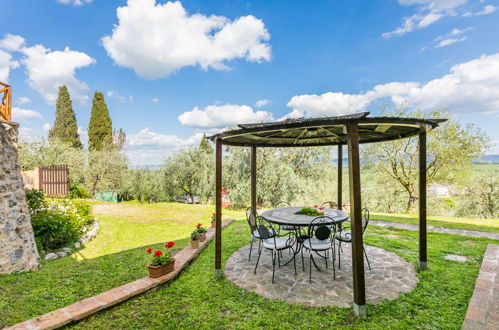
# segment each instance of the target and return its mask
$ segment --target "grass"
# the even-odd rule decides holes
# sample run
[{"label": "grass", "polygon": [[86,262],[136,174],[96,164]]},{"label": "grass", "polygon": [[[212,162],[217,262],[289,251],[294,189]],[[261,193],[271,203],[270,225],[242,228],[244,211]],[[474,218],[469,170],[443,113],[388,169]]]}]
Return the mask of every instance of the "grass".
[{"label": "grass", "polygon": [[[478,231],[499,233],[499,219],[486,219],[464,218],[437,216],[429,216],[427,222],[428,225],[433,226],[444,227],[458,229],[473,230]],[[397,222],[415,224],[419,224],[418,216],[414,214],[404,215],[397,214],[397,215],[382,213],[371,213],[371,219],[375,220]]]},{"label": "grass", "polygon": [[[386,302],[369,308],[370,318],[366,321],[355,320],[350,309],[332,308],[308,308],[265,299],[236,287],[227,281],[216,281],[213,276],[213,244],[171,284],[156,291],[142,295],[107,311],[98,314],[73,326],[87,328],[240,328],[259,327],[300,328],[341,326],[363,328],[382,328],[388,325],[395,328],[459,328],[462,323],[486,244],[494,241],[429,233],[429,244],[430,271],[419,274],[420,282],[415,290],[392,302]],[[181,248],[188,244],[188,235],[199,221],[207,226],[214,206],[187,205],[175,203],[142,204],[134,203],[94,203],[95,211],[100,220],[101,230],[98,236],[74,256],[48,262],[43,261],[41,270],[0,276],[0,328],[29,319],[148,275],[145,266],[149,257],[144,251],[146,247],[159,248],[165,241],[176,240],[176,248]],[[413,263],[417,263],[417,232],[370,226],[368,230],[367,242],[397,253]],[[224,260],[248,241],[248,230],[244,220],[224,229],[223,256]],[[449,252],[470,257],[469,263],[461,264],[444,260],[443,256]],[[224,218],[243,218],[243,211],[224,211]]]},{"label": "grass", "polygon": [[[184,247],[188,242],[188,236],[198,222],[208,226],[214,206],[194,205],[186,205],[178,203],[141,204],[135,203],[116,204],[110,203],[93,203],[96,216],[98,216],[101,229],[97,237],[71,257],[67,257],[48,262],[42,261],[41,270],[8,275],[0,275],[0,329],[6,325],[20,322],[127,283],[147,275],[146,264],[149,256],[145,252],[146,247],[161,248],[164,242],[174,240],[176,249]],[[223,218],[242,217],[243,211],[224,211]]]},{"label": "grass", "polygon": [[[351,309],[334,307],[312,308],[266,299],[237,287],[226,280],[219,281],[214,278],[213,267],[214,243],[209,246],[190,267],[186,268],[176,281],[156,291],[148,293],[86,319],[71,327],[89,329],[115,328],[182,329],[203,329],[222,328],[239,329],[260,328],[299,329],[340,327],[360,329],[410,328],[435,329],[460,329],[463,321],[484,251],[490,240],[465,238],[458,236],[429,233],[429,260],[430,270],[418,274],[420,281],[413,292],[405,294],[398,299],[368,306],[369,316],[367,320],[356,320]],[[366,239],[368,243],[395,252],[416,265],[418,256],[416,232],[372,227]],[[223,258],[224,262],[236,250],[247,242],[247,228],[243,221],[239,221],[225,230],[223,234]],[[469,261],[463,264],[445,260],[444,256],[449,253],[468,256]]]}]

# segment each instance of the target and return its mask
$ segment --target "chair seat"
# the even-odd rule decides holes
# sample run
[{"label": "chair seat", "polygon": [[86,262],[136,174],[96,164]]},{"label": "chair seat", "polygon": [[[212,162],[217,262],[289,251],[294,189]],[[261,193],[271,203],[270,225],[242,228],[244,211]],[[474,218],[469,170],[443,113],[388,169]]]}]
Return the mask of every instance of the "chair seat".
[{"label": "chair seat", "polygon": [[313,237],[314,238],[306,239],[303,243],[303,247],[310,250],[318,251],[322,251],[326,250],[331,249],[331,242],[329,239],[322,241],[318,240],[317,238]]},{"label": "chair seat", "polygon": [[[261,237],[259,232],[257,231],[259,230],[254,230],[253,232],[253,236],[256,238],[260,239]],[[275,231],[272,229],[273,230],[269,230],[270,237],[274,237],[275,235]]]},{"label": "chair seat", "polygon": [[274,238],[267,239],[263,241],[263,244],[264,248],[272,250],[274,249],[279,250],[287,249],[293,245],[294,241],[288,237],[276,237],[274,242]]},{"label": "chair seat", "polygon": [[344,231],[346,232],[342,232],[336,233],[335,238],[340,241],[347,242],[351,242],[351,232],[349,231]]}]

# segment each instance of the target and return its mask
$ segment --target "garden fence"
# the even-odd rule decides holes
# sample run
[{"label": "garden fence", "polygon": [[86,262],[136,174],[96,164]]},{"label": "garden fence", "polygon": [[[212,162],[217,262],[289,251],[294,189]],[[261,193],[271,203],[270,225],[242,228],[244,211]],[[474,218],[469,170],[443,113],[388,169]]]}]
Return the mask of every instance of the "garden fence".
[{"label": "garden fence", "polygon": [[67,165],[51,165],[53,166],[37,167],[31,171],[23,171],[23,180],[26,187],[33,189],[43,190],[48,197],[65,196],[69,195],[69,170]]}]

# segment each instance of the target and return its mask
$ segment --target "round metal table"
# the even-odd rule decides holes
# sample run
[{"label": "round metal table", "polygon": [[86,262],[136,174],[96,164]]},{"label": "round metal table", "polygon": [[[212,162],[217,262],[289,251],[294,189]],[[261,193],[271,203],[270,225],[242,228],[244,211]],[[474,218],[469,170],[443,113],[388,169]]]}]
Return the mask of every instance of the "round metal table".
[{"label": "round metal table", "polygon": [[[283,207],[285,208],[280,208],[268,210],[261,213],[261,217],[272,223],[280,225],[294,226],[299,227],[304,227],[309,226],[311,221],[319,216],[311,216],[300,214],[294,214],[299,211],[304,207]],[[325,216],[327,216],[333,219],[330,224],[341,224],[349,219],[349,214],[343,211],[327,208],[323,210]]]}]

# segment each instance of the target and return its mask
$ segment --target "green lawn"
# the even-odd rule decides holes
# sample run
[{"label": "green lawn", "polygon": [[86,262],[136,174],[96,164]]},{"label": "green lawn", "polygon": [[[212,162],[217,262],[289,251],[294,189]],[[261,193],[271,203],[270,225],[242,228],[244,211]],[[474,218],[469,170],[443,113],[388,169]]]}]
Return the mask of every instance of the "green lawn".
[{"label": "green lawn", "polygon": [[[227,281],[216,281],[213,276],[213,243],[173,283],[153,292],[142,295],[75,325],[86,328],[238,328],[261,327],[300,328],[344,326],[366,328],[382,328],[388,325],[398,328],[418,327],[427,328],[459,328],[462,323],[486,244],[494,241],[429,233],[429,257],[430,271],[419,274],[420,281],[415,291],[393,301],[370,307],[370,318],[366,321],[355,320],[350,309],[332,308],[308,308],[265,299],[236,287]],[[165,241],[176,240],[176,249],[187,245],[189,233],[199,221],[207,226],[214,206],[167,203],[149,204],[127,203],[121,204],[101,203],[94,206],[101,225],[100,234],[75,256],[42,263],[42,270],[9,275],[0,275],[0,328],[32,318],[145,276],[148,256],[145,252],[146,247],[160,248]],[[368,243],[393,251],[413,263],[417,263],[417,233],[370,226],[366,238]],[[237,249],[248,242],[248,230],[244,220],[224,229],[223,256],[225,261]],[[470,256],[470,262],[463,264],[442,260],[446,252]],[[243,219],[243,211],[224,211],[224,218]]]},{"label": "green lawn", "polygon": [[[420,281],[415,290],[395,300],[369,306],[369,318],[365,320],[356,319],[351,309],[334,307],[320,308],[311,308],[263,298],[251,292],[247,292],[225,280],[218,281],[214,278],[213,269],[214,243],[210,245],[191,266],[184,270],[176,281],[156,291],[139,296],[109,310],[95,315],[72,326],[76,328],[93,329],[113,328],[126,329],[218,329],[222,328],[239,329],[262,328],[296,329],[327,328],[339,327],[368,329],[405,328],[438,329],[457,329],[461,327],[486,245],[490,240],[439,234],[429,234],[429,270],[418,274]],[[371,227],[367,237],[367,243],[395,252],[415,264],[417,263],[417,232]],[[223,259],[225,260],[236,250],[247,242],[247,229],[245,223],[240,221],[223,231]],[[469,256],[470,261],[463,264],[442,259],[447,252]]]},{"label": "green lawn", "polygon": [[[486,219],[464,218],[437,216],[429,216],[428,219],[427,224],[433,226],[479,231],[499,233],[499,219]],[[398,215],[383,213],[371,213],[371,219],[376,220],[398,222],[404,223],[419,224],[418,214]]]},{"label": "green lawn", "polygon": [[[147,275],[146,265],[149,256],[145,252],[146,247],[161,248],[164,242],[174,240],[176,244],[175,248],[181,248],[188,244],[188,236],[198,222],[208,226],[214,206],[196,205],[188,205],[177,203],[142,204],[134,203],[115,204],[111,203],[93,203],[101,228],[99,235],[75,255],[49,262],[43,261],[41,270],[8,275],[0,275],[0,329],[7,325],[17,323],[127,283]],[[244,217],[242,211],[224,211],[223,218]]]}]

